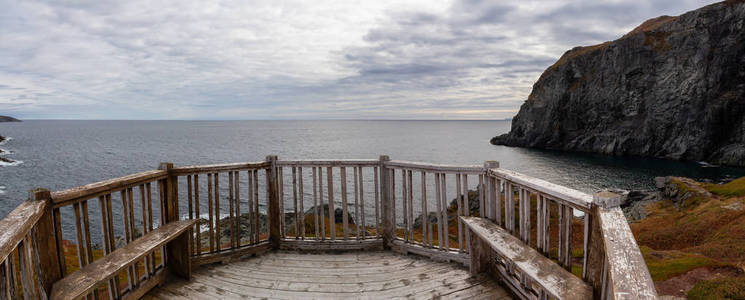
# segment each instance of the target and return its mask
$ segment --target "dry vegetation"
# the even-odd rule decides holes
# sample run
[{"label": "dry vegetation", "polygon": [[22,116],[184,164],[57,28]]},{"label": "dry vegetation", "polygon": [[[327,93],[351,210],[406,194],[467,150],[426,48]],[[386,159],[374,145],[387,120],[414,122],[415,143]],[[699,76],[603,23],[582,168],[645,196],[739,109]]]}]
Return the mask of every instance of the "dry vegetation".
[{"label": "dry vegetation", "polygon": [[[665,290],[670,283],[681,282],[695,270],[703,268],[711,271],[709,278],[699,278],[690,286],[680,286],[683,290],[690,289],[688,296],[699,299],[702,295],[729,295],[733,298],[745,299],[745,289],[741,288],[744,280],[743,269],[745,265],[745,197],[745,177],[726,184],[720,185],[673,180],[680,194],[690,193],[690,197],[682,203],[674,203],[673,200],[667,199],[648,205],[647,209],[650,214],[646,219],[630,225],[641,248],[651,274],[660,289]],[[685,295],[678,290],[672,292],[680,296]],[[712,194],[699,192],[707,191]]]}]

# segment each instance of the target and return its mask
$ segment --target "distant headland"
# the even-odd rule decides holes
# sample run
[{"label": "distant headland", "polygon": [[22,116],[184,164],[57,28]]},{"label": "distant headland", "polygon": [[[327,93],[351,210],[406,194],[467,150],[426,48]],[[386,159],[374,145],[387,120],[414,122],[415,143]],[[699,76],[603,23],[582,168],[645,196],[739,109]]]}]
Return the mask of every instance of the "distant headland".
[{"label": "distant headland", "polygon": [[8,116],[4,116],[0,115],[0,122],[21,122],[21,120]]},{"label": "distant headland", "polygon": [[568,51],[540,76],[527,100],[513,120],[511,132],[492,138],[491,144],[619,155],[657,157],[677,160],[704,161],[714,164],[745,167],[745,75],[741,64],[745,61],[745,1],[737,0],[712,4],[676,17],[664,16],[651,19],[617,40],[587,47],[577,47]]}]

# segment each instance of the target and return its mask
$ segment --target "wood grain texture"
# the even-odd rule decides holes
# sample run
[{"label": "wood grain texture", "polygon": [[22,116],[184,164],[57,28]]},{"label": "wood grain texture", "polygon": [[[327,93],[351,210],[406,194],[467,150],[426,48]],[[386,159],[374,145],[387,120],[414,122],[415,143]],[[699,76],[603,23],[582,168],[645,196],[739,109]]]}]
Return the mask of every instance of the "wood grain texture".
[{"label": "wood grain texture", "polygon": [[377,299],[403,298],[426,299],[436,298],[449,299],[472,298],[497,299],[512,299],[509,293],[492,279],[484,275],[472,277],[466,269],[456,264],[432,261],[428,259],[385,252],[352,252],[333,254],[315,253],[311,254],[288,251],[279,251],[225,265],[205,266],[195,271],[193,281],[174,280],[150,292],[144,299],[204,299],[209,298],[232,299],[254,299],[258,298],[281,299]]},{"label": "wood grain texture", "polygon": [[572,206],[583,211],[587,211],[592,208],[593,196],[577,190],[551,183],[547,181],[532,177],[509,170],[499,168],[497,169],[489,169],[487,173],[491,176],[493,176],[507,180],[515,184],[549,196]]},{"label": "wood grain texture", "polygon": [[153,170],[134,174],[107,180],[51,193],[53,203],[56,205],[73,202],[79,200],[94,198],[103,194],[110,193],[114,191],[165,178],[169,172],[164,170]]},{"label": "wood grain texture", "polygon": [[4,261],[8,256],[24,238],[44,213],[48,202],[39,200],[30,200],[22,203],[0,221],[0,246],[0,261]]},{"label": "wood grain texture", "polygon": [[176,167],[172,168],[172,175],[183,175],[192,174],[209,173],[246,170],[263,169],[268,167],[271,165],[265,161],[261,161],[259,162],[243,162],[237,163],[219,164],[203,165],[199,165]]},{"label": "wood grain texture", "polygon": [[620,207],[613,208],[598,208],[597,213],[597,219],[602,231],[609,281],[611,289],[609,290],[613,299],[655,299],[657,296],[654,284],[628,224]]},{"label": "wood grain texture", "polygon": [[425,163],[406,161],[392,160],[385,162],[386,167],[394,168],[404,168],[419,171],[424,171],[446,173],[461,173],[476,174],[483,173],[485,169],[481,166],[477,165],[458,165],[436,164]]},{"label": "wood grain texture", "polygon": [[135,263],[150,252],[182,235],[192,227],[196,220],[184,220],[166,224],[152,231],[146,235],[129,243],[125,246],[114,251],[108,255],[65,277],[53,285],[51,299],[76,299],[90,293],[98,284],[103,283],[117,275],[121,271]]},{"label": "wood grain texture", "polygon": [[[593,299],[593,289],[579,278],[564,269],[508,232],[487,219],[476,217],[460,217],[471,232],[471,239],[479,238],[488,245],[497,255],[505,260],[506,264],[520,271],[522,275],[539,286],[551,297],[561,299]],[[514,291],[519,294],[524,293],[519,286],[521,284],[512,284],[518,288]],[[514,278],[502,276],[508,281]],[[524,283],[524,279],[520,278],[518,283]]]},{"label": "wood grain texture", "polygon": [[304,166],[321,167],[360,166],[376,166],[380,164],[379,160],[373,159],[310,159],[308,160],[280,160],[276,162],[277,166]]}]

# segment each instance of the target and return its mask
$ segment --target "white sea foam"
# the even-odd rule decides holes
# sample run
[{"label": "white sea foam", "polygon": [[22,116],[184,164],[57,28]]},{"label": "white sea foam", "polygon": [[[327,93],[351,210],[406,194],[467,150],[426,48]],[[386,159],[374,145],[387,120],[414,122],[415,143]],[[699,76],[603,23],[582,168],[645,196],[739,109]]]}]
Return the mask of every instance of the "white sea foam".
[{"label": "white sea foam", "polygon": [[696,162],[703,167],[707,168],[720,167],[719,165],[711,164],[707,162],[703,161]]},{"label": "white sea foam", "polygon": [[0,186],[0,195],[7,193],[5,191],[6,187],[4,186]]},{"label": "white sea foam", "polygon": [[0,167],[12,166],[16,166],[22,164],[23,162],[24,161],[17,160],[15,161],[8,162],[2,161],[0,161]]},{"label": "white sea foam", "polygon": [[0,145],[2,145],[13,139],[12,137],[5,137],[5,140],[1,141],[0,140]]}]

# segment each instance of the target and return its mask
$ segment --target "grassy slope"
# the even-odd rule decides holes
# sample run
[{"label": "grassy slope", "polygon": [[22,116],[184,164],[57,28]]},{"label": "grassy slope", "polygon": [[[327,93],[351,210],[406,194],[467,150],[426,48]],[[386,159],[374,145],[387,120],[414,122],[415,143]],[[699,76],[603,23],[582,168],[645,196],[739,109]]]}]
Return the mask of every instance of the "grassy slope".
[{"label": "grassy slope", "polygon": [[[745,188],[745,177],[726,184],[720,185],[695,183],[696,187],[673,179],[680,194],[690,193],[690,197],[680,206],[670,200],[665,200],[651,204],[646,208],[651,214],[645,219],[630,225],[641,248],[652,277],[656,281],[663,281],[683,274],[691,270],[702,267],[716,267],[729,266],[742,269],[745,265]],[[730,293],[739,291],[729,287],[743,281],[742,277],[716,279],[717,285],[709,281],[699,282],[689,294],[693,299],[698,295]],[[696,192],[698,186],[713,194],[709,195]],[[743,298],[745,294],[739,293]]]}]

